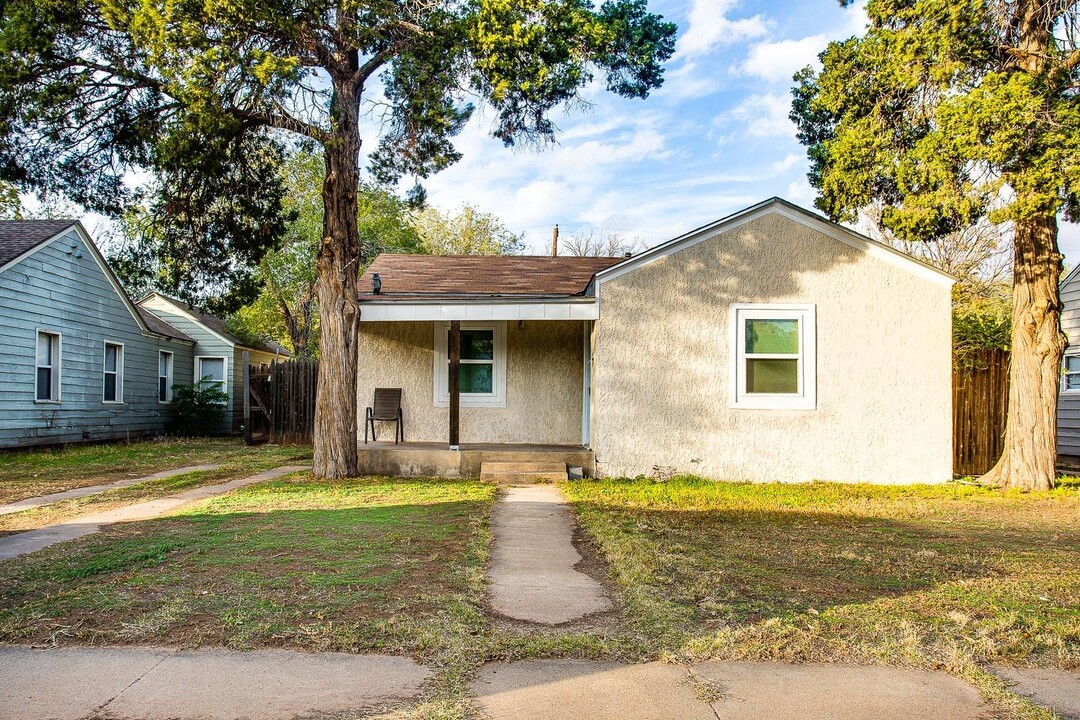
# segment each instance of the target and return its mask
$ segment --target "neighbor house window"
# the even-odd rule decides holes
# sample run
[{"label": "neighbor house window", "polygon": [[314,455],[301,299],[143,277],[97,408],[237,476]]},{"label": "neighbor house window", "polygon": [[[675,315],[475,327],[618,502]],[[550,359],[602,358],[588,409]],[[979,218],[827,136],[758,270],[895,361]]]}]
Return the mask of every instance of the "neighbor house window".
[{"label": "neighbor house window", "polygon": [[106,342],[104,346],[103,393],[103,402],[123,402],[123,353],[124,345]]},{"label": "neighbor house window", "polygon": [[222,392],[227,392],[226,377],[227,362],[225,357],[197,357],[195,360],[195,383],[202,382],[204,387],[214,384],[218,386]]},{"label": "neighbor house window", "polygon": [[[459,379],[460,403],[462,407],[504,407],[506,402],[506,353],[504,324],[462,323]],[[435,394],[434,401],[436,406],[449,406],[449,323],[436,323],[435,344]]]},{"label": "neighbor house window", "polygon": [[1064,356],[1063,363],[1062,391],[1070,393],[1080,393],[1080,354],[1073,356]]},{"label": "neighbor house window", "polygon": [[172,398],[173,372],[173,353],[166,351],[159,351],[158,384],[158,401],[164,403],[171,402]]},{"label": "neighbor house window", "polygon": [[810,305],[736,304],[731,306],[731,374],[730,381],[731,405],[738,408],[759,409],[813,409],[816,405],[816,374],[815,307]]},{"label": "neighbor house window", "polygon": [[38,401],[51,402],[60,401],[61,375],[61,334],[39,331],[37,335],[36,358],[36,393],[34,398]]}]

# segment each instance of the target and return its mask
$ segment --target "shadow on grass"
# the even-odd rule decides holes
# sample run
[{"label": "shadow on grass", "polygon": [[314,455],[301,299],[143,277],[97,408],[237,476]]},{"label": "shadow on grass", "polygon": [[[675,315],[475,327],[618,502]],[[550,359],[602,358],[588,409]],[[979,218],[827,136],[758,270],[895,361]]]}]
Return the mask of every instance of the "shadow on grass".
[{"label": "shadow on grass", "polygon": [[65,637],[79,642],[147,642],[186,645],[218,644],[237,647],[280,646],[348,650],[376,643],[376,629],[403,616],[402,632],[386,631],[382,640],[389,646],[409,647],[414,624],[469,595],[469,568],[478,564],[470,544],[477,522],[485,518],[491,503],[483,499],[363,507],[203,513],[112,526],[97,535],[0,564],[0,642],[49,643]]}]

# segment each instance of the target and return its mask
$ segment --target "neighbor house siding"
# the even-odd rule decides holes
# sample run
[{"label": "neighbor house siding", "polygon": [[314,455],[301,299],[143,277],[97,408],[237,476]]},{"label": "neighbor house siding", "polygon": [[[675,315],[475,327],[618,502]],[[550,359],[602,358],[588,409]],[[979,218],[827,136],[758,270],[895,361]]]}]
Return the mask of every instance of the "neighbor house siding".
[{"label": "neighbor house siding", "polygon": [[[146,336],[74,228],[64,235],[0,273],[0,344],[3,348],[3,360],[0,364],[0,447],[76,442],[133,437],[163,432],[169,408],[157,402],[158,348],[172,350],[179,369],[190,355],[190,345]],[[60,403],[35,403],[35,358],[37,330],[61,334]],[[103,403],[104,342],[123,344],[123,403]]]},{"label": "neighbor house siding", "polygon": [[[1058,455],[1080,456],[1080,391],[1071,392],[1065,391],[1063,380],[1059,397],[1057,416]],[[1067,355],[1080,354],[1080,273],[1070,275],[1060,289],[1063,310],[1061,318],[1062,329],[1068,337],[1070,346],[1066,351]]]},{"label": "neighbor house siding", "polygon": [[195,382],[195,357],[225,357],[227,362],[226,377],[226,391],[229,397],[220,425],[213,431],[221,433],[234,432],[242,421],[242,403],[238,416],[236,399],[238,395],[242,395],[242,375],[237,374],[237,367],[239,363],[239,353],[234,352],[234,346],[206,329],[203,325],[190,319],[167,302],[153,296],[141,305],[196,341],[192,355],[192,360],[185,373],[175,372],[174,379],[177,384],[191,384]]},{"label": "neighbor house siding", "polygon": [[[525,321],[520,328],[517,322],[506,323],[507,362],[506,408],[465,407],[461,408],[460,443],[526,443],[581,445],[583,342],[583,321]],[[364,409],[371,404],[375,387],[399,387],[403,389],[403,402],[406,441],[448,442],[449,408],[435,406],[433,382],[434,324],[430,322],[369,322],[360,324],[358,401],[362,444]],[[392,439],[392,426],[384,425],[379,428],[381,439]]]},{"label": "neighbor house siding", "polygon": [[[599,473],[610,475],[652,474],[655,469],[730,480],[793,481],[943,482],[951,478],[951,335],[949,284],[930,281],[777,214],[767,214],[599,285],[600,315],[594,335],[592,439]],[[816,408],[811,410],[732,409],[729,405],[730,350],[729,307],[733,303],[814,304],[816,311]]]}]

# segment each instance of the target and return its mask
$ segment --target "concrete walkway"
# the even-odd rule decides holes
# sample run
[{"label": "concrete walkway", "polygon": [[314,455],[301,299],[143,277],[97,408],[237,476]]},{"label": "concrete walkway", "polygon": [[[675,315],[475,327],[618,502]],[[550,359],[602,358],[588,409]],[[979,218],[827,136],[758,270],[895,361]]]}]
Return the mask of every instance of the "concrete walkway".
[{"label": "concrete walkway", "polygon": [[72,540],[100,531],[105,526],[113,523],[139,521],[159,517],[191,502],[223,494],[244,486],[273,479],[309,468],[306,466],[282,466],[245,478],[233,480],[222,484],[194,488],[174,495],[88,515],[50,526],[26,532],[0,537],[0,562],[48,547],[55,544]]},{"label": "concrete walkway", "polygon": [[276,720],[341,713],[399,703],[415,698],[430,672],[407,658],[329,653],[311,654],[279,650],[242,652],[219,650],[182,651],[150,648],[68,648],[44,650],[0,646],[0,720],[80,720],[87,717],[136,718],[143,720],[238,720],[245,718]]},{"label": "concrete walkway", "polygon": [[219,468],[218,464],[189,466],[160,472],[143,477],[131,478],[105,484],[81,487],[69,490],[46,495],[28,498],[0,506],[0,515],[15,513],[66,500],[79,498],[113,489],[126,487],[145,482],[168,478],[192,472],[213,470]]},{"label": "concrete walkway", "polygon": [[1011,668],[996,665],[993,669],[998,676],[1007,681],[1012,691],[1056,712],[1066,720],[1080,720],[1080,670]]},{"label": "concrete walkway", "polygon": [[733,663],[712,662],[687,668],[657,663],[629,666],[606,662],[574,660],[543,660],[484,666],[472,687],[481,711],[492,720],[577,720],[581,718],[632,720],[761,720],[953,720],[979,720],[988,710],[975,688],[947,674],[890,668],[745,662]]},{"label": "concrete walkway", "polygon": [[566,623],[612,607],[600,583],[574,568],[583,559],[572,544],[574,521],[560,490],[554,485],[538,484],[508,488],[505,496],[494,508],[491,521],[494,538],[491,566],[488,573],[491,593],[491,606],[496,612],[509,618],[548,625]]}]

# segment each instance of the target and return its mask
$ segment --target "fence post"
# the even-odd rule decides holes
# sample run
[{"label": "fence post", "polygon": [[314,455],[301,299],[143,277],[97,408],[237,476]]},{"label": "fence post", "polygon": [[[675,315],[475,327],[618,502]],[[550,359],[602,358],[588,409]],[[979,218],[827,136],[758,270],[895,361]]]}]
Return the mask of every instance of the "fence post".
[{"label": "fence post", "polygon": [[249,351],[242,351],[243,375],[243,433],[245,444],[252,445],[251,412],[250,383],[251,379],[250,364],[250,358]]}]

